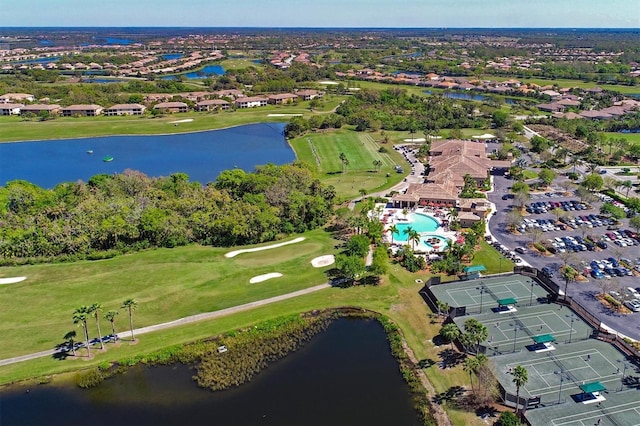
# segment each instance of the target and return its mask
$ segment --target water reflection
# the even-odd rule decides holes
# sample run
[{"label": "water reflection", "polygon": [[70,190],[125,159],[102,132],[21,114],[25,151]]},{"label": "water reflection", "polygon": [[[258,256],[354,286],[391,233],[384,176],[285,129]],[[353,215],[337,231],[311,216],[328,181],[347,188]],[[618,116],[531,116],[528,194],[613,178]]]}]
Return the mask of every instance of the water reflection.
[{"label": "water reflection", "polygon": [[0,393],[2,425],[64,425],[88,421],[92,425],[250,425],[261,424],[284,425],[409,425],[421,423],[409,400],[409,391],[391,354],[381,325],[375,321],[341,319],[334,322],[327,331],[316,336],[299,351],[278,362],[257,376],[252,382],[231,390],[215,393],[197,388],[191,378],[194,372],[185,366],[135,367],[125,374],[106,381],[98,388],[87,390],[71,387],[38,386],[27,393],[25,388],[15,387]]}]

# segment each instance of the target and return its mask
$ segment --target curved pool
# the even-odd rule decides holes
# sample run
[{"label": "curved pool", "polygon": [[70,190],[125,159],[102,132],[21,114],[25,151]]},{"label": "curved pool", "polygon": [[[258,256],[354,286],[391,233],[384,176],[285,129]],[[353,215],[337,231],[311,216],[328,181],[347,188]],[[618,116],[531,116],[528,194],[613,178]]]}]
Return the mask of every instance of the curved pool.
[{"label": "curved pool", "polygon": [[400,242],[407,241],[408,235],[403,232],[410,227],[419,233],[430,232],[436,231],[440,226],[439,222],[431,216],[419,213],[412,213],[407,216],[408,221],[398,222],[395,225],[399,232],[393,234],[394,240]]},{"label": "curved pool", "polygon": [[421,239],[420,244],[436,250],[440,251],[446,248],[450,240],[448,238],[438,235],[423,235]]}]

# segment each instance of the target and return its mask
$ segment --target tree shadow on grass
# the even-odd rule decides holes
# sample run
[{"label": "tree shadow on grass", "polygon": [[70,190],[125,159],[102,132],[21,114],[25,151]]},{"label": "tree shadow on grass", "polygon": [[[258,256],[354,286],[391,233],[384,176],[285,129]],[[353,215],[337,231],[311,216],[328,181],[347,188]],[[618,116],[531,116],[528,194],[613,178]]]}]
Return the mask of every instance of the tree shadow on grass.
[{"label": "tree shadow on grass", "polygon": [[418,360],[417,366],[422,369],[430,368],[432,366],[436,364],[436,361],[433,360],[429,358],[426,358],[419,361]]},{"label": "tree shadow on grass", "polygon": [[438,353],[441,359],[441,368],[445,369],[447,368],[454,367],[462,362],[466,355],[463,353],[457,352],[449,348],[443,350]]},{"label": "tree shadow on grass", "polygon": [[435,395],[432,399],[433,402],[440,405],[446,403],[452,405],[457,406],[461,397],[463,396],[466,391],[464,387],[460,386],[452,386],[446,391]]}]

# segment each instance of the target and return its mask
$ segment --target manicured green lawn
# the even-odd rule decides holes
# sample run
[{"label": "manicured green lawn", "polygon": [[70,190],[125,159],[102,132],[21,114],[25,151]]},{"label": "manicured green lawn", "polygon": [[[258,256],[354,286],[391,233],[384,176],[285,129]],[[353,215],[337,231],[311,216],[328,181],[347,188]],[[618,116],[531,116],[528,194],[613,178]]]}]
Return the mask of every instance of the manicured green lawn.
[{"label": "manicured green lawn", "polygon": [[[0,347],[0,359],[52,348],[67,331],[76,328],[71,319],[73,310],[79,306],[102,302],[105,310],[118,310],[123,300],[132,297],[141,305],[135,315],[137,327],[169,321],[197,313],[217,310],[301,289],[326,282],[325,268],[312,268],[310,262],[317,256],[334,253],[335,241],[325,231],[319,230],[305,234],[306,241],[261,252],[242,254],[232,258],[223,257],[230,249],[195,246],[154,250],[116,257],[109,260],[1,268],[1,277],[27,276],[23,283],[0,286],[0,333],[3,343]],[[249,284],[250,277],[280,271],[282,277],[255,284]],[[120,330],[126,323],[126,316],[123,311],[119,319]],[[108,321],[102,321],[102,330],[107,331]]]},{"label": "manicured green lawn", "polygon": [[538,177],[538,173],[532,170],[526,169],[524,170],[523,171],[523,175],[525,179],[533,179]]},{"label": "manicured green lawn", "polygon": [[636,94],[640,93],[640,87],[636,86],[617,85],[609,84],[601,84],[594,82],[585,82],[580,80],[560,79],[527,78],[507,77],[500,77],[489,75],[485,75],[483,78],[491,80],[500,81],[509,80],[515,78],[523,83],[533,83],[541,86],[554,85],[561,87],[592,88],[597,86],[609,90],[615,91],[626,94]]},{"label": "manicured green lawn", "polygon": [[[133,135],[179,133],[209,130],[254,123],[273,122],[287,122],[291,117],[268,116],[271,114],[303,114],[306,118],[317,114],[321,115],[330,112],[345,98],[331,95],[323,99],[320,106],[311,112],[308,106],[309,102],[302,102],[296,105],[278,106],[271,106],[233,111],[223,111],[218,113],[194,112],[172,114],[154,118],[149,115],[134,117],[61,117],[44,122],[36,121],[21,121],[21,117],[9,116],[0,117],[0,142],[75,138],[96,136],[117,135]],[[194,121],[176,123],[175,121],[191,119]]]},{"label": "manicured green lawn", "polygon": [[[636,144],[640,143],[640,133],[624,133],[610,132],[606,132],[604,133],[607,139],[612,138],[618,139],[623,138],[627,140],[629,142]],[[607,153],[609,148],[605,146],[606,151]]]},{"label": "manicured green lawn", "polygon": [[[398,152],[394,150],[391,143],[384,145],[388,152],[384,153],[377,152],[382,145],[375,134],[354,131],[347,129],[342,129],[323,133],[308,134],[290,141],[299,159],[313,165],[316,169],[323,183],[336,187],[338,194],[348,198],[356,197],[361,189],[365,189],[368,193],[389,187],[400,181],[409,171],[409,165]],[[349,163],[344,168],[340,159],[340,153],[344,153]],[[405,171],[404,175],[396,173],[394,167],[398,163]],[[372,163],[377,160],[383,162],[379,170]]]}]

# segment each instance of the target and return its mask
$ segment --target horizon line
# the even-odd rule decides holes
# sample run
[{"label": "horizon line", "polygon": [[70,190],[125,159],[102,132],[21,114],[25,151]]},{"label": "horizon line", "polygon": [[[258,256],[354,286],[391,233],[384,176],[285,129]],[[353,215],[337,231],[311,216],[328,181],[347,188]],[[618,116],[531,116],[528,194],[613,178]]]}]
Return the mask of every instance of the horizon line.
[{"label": "horizon line", "polygon": [[462,30],[477,29],[500,30],[551,30],[555,29],[574,30],[586,30],[590,29],[605,30],[638,30],[637,26],[621,27],[577,27],[573,26],[561,27],[514,27],[498,26],[494,27],[484,26],[471,26],[453,27],[443,26],[421,27],[369,26],[354,26],[350,27],[346,26],[232,26],[228,25],[218,26],[203,26],[199,25],[179,26],[152,25],[136,26],[87,25],[77,26],[30,25],[18,25],[14,26],[0,26],[0,31],[7,29],[28,28],[38,28],[42,29],[53,28],[71,28],[75,29],[80,28],[84,29],[99,28],[112,28],[116,29],[127,28],[173,28],[180,29],[193,28],[197,29],[210,28],[239,29],[384,29],[407,30]]}]

